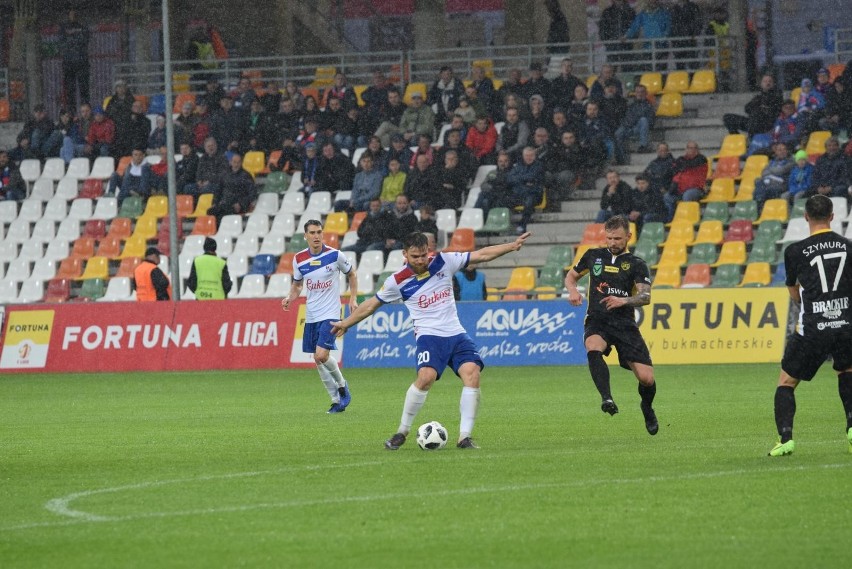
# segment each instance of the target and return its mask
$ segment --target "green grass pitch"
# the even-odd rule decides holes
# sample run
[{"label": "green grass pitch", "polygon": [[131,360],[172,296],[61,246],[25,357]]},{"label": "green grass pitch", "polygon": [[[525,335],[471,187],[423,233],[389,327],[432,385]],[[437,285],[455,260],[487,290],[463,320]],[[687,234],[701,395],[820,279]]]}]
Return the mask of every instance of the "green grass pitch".
[{"label": "green grass pitch", "polygon": [[[659,436],[646,434],[632,374],[612,368],[613,392],[622,412],[612,418],[599,410],[599,401],[586,368],[488,368],[483,375],[482,403],[474,435],[482,450],[421,452],[412,438],[399,452],[386,452],[381,445],[397,426],[404,394],[413,376],[412,370],[347,370],[354,402],[344,414],[327,416],[328,398],[315,371],[3,376],[0,380],[0,567],[336,567],[368,568],[575,567],[847,567],[850,510],[848,496],[852,475],[835,375],[826,364],[815,380],[797,390],[796,454],[773,460],[765,455],[776,439],[772,408],[778,365],[657,367]],[[435,385],[416,424],[439,419],[456,439],[460,382],[450,374]]]}]

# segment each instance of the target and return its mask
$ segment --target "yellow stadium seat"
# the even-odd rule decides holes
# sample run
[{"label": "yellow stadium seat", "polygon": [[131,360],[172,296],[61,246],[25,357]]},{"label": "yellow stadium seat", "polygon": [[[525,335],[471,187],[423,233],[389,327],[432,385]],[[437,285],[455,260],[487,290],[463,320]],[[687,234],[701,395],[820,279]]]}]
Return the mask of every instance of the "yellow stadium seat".
[{"label": "yellow stadium seat", "polygon": [[501,79],[494,79],[492,80],[493,86],[495,91],[498,91],[503,85],[503,80]]},{"label": "yellow stadium seat", "polygon": [[740,286],[746,287],[767,286],[771,283],[772,277],[770,264],[766,262],[755,262],[747,264]]},{"label": "yellow stadium seat", "polygon": [[486,300],[489,301],[500,301],[499,289],[494,287],[486,287],[486,295],[487,293]]},{"label": "yellow stadium seat", "polygon": [[645,86],[650,95],[657,95],[663,91],[663,82],[661,73],[653,72],[649,72],[647,73],[643,73],[640,78],[639,84]]},{"label": "yellow stadium seat", "polygon": [[801,93],[801,88],[799,87],[795,87],[791,92],[791,94],[790,99],[796,103],[798,106],[798,101],[800,97]]},{"label": "yellow stadium seat", "polygon": [[742,241],[728,241],[723,244],[719,256],[716,262],[711,265],[715,267],[726,264],[733,264],[740,265],[744,264],[747,258],[746,243]]},{"label": "yellow stadium seat", "polygon": [[534,289],[536,284],[536,270],[532,267],[517,267],[512,270],[507,287],[506,285],[505,291],[530,291]]},{"label": "yellow stadium seat", "polygon": [[735,191],[734,180],[729,178],[720,178],[713,180],[709,193],[700,201],[707,202],[734,201]]},{"label": "yellow stadium seat", "polygon": [[321,66],[316,68],[314,80],[309,86],[313,88],[321,88],[333,85],[336,72],[336,68],[332,66]]},{"label": "yellow stadium seat", "polygon": [[556,290],[555,287],[540,286],[534,289],[535,297],[539,300],[553,300],[557,298]]},{"label": "yellow stadium seat", "polygon": [[189,81],[190,77],[188,73],[172,73],[172,88],[173,92],[178,93],[189,92]]},{"label": "yellow stadium seat", "polygon": [[687,263],[687,248],[685,243],[679,242],[674,242],[666,245],[663,250],[658,263],[657,267],[671,266],[680,267]]},{"label": "yellow stadium seat", "polygon": [[815,131],[810,134],[805,150],[809,157],[821,155],[825,153],[825,143],[827,139],[831,137],[831,132],[827,131]]},{"label": "yellow stadium seat", "polygon": [[674,216],[672,221],[672,225],[676,222],[686,221],[692,225],[696,225],[700,222],[701,216],[700,203],[695,201],[680,201],[677,204]]},{"label": "yellow stadium seat", "polygon": [[148,240],[154,239],[157,235],[158,223],[157,217],[143,216],[138,218],[137,218],[131,239],[136,237]]},{"label": "yellow stadium seat", "polygon": [[664,93],[683,93],[689,90],[689,74],[685,71],[671,71],[666,77],[665,84],[663,90]]},{"label": "yellow stadium seat", "polygon": [[765,201],[763,209],[759,218],[755,223],[760,225],[763,221],[774,220],[786,223],[789,217],[788,203],[786,199],[778,198]]},{"label": "yellow stadium seat", "polygon": [[368,85],[356,85],[352,87],[355,94],[357,103],[360,106],[364,106],[365,104],[362,98],[362,94],[368,87]]},{"label": "yellow stadium seat", "polygon": [[414,92],[418,92],[422,94],[425,101],[427,93],[427,88],[425,83],[421,82],[414,82],[410,83],[406,86],[403,98],[403,102],[407,105],[411,105],[411,96]]},{"label": "yellow stadium seat", "polygon": [[85,269],[79,280],[84,280],[98,278],[106,280],[109,276],[109,259],[105,257],[99,257],[92,257],[87,261]]},{"label": "yellow stadium seat", "polygon": [[147,240],[138,236],[131,236],[126,242],[120,257],[123,259],[130,257],[144,258],[144,254],[147,247]]},{"label": "yellow stadium seat", "polygon": [[755,188],[755,178],[746,179],[745,177],[739,186],[733,201],[736,202],[752,201]]},{"label": "yellow stadium seat", "polygon": [[342,236],[349,230],[348,215],[344,212],[336,212],[328,214],[325,221],[324,232],[327,233],[333,233]]},{"label": "yellow stadium seat", "polygon": [[493,70],[494,64],[493,60],[489,59],[483,59],[479,60],[473,60],[471,67],[480,67],[484,70],[486,77],[493,78],[494,75]]},{"label": "yellow stadium seat", "polygon": [[249,151],[244,155],[243,162],[243,168],[254,177],[255,177],[265,169],[266,165],[266,157],[263,151]]},{"label": "yellow stadium seat", "polygon": [[207,211],[212,207],[213,197],[214,197],[212,193],[206,193],[200,195],[194,211],[190,217],[197,217],[207,215]]},{"label": "yellow stadium seat", "polygon": [[722,243],[724,239],[724,228],[723,223],[719,220],[708,220],[706,221],[702,221],[694,241],[693,244],[707,243],[716,244]]},{"label": "yellow stadium seat", "polygon": [[108,95],[103,99],[102,104],[102,110],[106,110],[112,98],[112,95]]},{"label": "yellow stadium seat", "polygon": [[633,248],[637,242],[638,238],[638,231],[635,222],[629,222],[629,229],[630,237],[627,244],[629,248]]},{"label": "yellow stadium seat", "polygon": [[747,152],[747,142],[746,135],[742,134],[727,134],[723,140],[719,154],[714,157],[719,158],[726,156],[741,156]]},{"label": "yellow stadium seat", "polygon": [[679,288],[681,281],[680,267],[673,265],[660,265],[654,276],[653,282],[653,286],[659,288]]},{"label": "yellow stadium seat", "polygon": [[716,91],[716,73],[712,70],[699,70],[694,73],[689,89],[686,92],[691,94],[712,93]]},{"label": "yellow stadium seat", "polygon": [[683,96],[679,93],[663,93],[658,107],[656,111],[656,116],[665,117],[680,117],[683,113]]},{"label": "yellow stadium seat", "polygon": [[741,174],[738,178],[745,179],[749,177],[755,178],[761,175],[764,169],[769,164],[769,156],[754,154],[747,158]]},{"label": "yellow stadium seat", "polygon": [[148,200],[144,211],[141,217],[160,218],[168,215],[168,200],[167,196],[151,196]]},{"label": "yellow stadium seat", "polygon": [[591,75],[586,78],[586,79],[585,83],[588,89],[591,89],[592,86],[598,78],[598,75]]},{"label": "yellow stadium seat", "polygon": [[675,244],[691,245],[694,240],[694,224],[689,221],[678,221],[671,224],[666,240],[660,245],[664,247]]}]

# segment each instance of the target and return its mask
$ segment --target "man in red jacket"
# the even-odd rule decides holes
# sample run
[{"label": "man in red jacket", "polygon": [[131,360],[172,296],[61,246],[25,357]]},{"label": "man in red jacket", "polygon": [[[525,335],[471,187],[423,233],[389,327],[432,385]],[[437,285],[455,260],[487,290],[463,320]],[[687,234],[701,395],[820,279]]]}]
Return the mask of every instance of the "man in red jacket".
[{"label": "man in red jacket", "polygon": [[689,141],[686,146],[686,151],[683,156],[675,160],[673,168],[674,175],[673,180],[668,192],[664,196],[664,201],[668,211],[668,221],[672,220],[678,201],[699,201],[704,195],[708,169],[708,162],[706,157],[699,153],[697,142]]},{"label": "man in red jacket", "polygon": [[468,132],[465,143],[477,159],[479,165],[494,164],[496,159],[495,148],[498,135],[494,125],[490,118],[481,116],[476,119],[474,128],[470,129]]},{"label": "man in red jacket", "polygon": [[86,152],[90,157],[107,156],[111,155],[112,146],[115,140],[115,123],[107,116],[102,108],[99,107],[94,110],[94,120],[89,129],[86,139],[87,147]]}]

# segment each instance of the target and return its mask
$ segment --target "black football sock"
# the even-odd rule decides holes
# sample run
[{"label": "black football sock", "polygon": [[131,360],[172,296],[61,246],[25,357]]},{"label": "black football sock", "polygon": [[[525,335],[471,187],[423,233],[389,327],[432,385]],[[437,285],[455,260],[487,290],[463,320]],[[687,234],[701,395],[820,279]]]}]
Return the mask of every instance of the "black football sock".
[{"label": "black football sock", "polygon": [[838,375],[838,390],[843,405],[846,418],[847,430],[852,428],[852,372],[843,372]]},{"label": "black football sock", "polygon": [[796,408],[794,388],[787,386],[778,386],[775,395],[775,419],[778,433],[781,438],[781,442],[785,443],[792,439],[793,423]]},{"label": "black football sock", "polygon": [[601,396],[602,400],[612,399],[610,388],[610,376],[609,369],[603,358],[602,352],[596,350],[587,352],[588,363],[592,378]]},{"label": "black football sock", "polygon": [[640,395],[642,402],[646,407],[651,408],[656,392],[656,382],[655,382],[649,386],[647,386],[641,383],[638,384],[638,391]]}]

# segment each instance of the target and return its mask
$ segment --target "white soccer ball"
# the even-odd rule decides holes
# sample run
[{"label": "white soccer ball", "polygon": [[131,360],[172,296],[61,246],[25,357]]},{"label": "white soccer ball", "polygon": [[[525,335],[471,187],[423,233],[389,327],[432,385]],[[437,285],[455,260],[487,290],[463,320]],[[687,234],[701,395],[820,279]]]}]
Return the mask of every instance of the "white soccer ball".
[{"label": "white soccer ball", "polygon": [[437,450],[442,448],[446,445],[448,438],[448,434],[446,428],[437,421],[431,421],[420,426],[417,431],[417,444],[424,450]]}]

